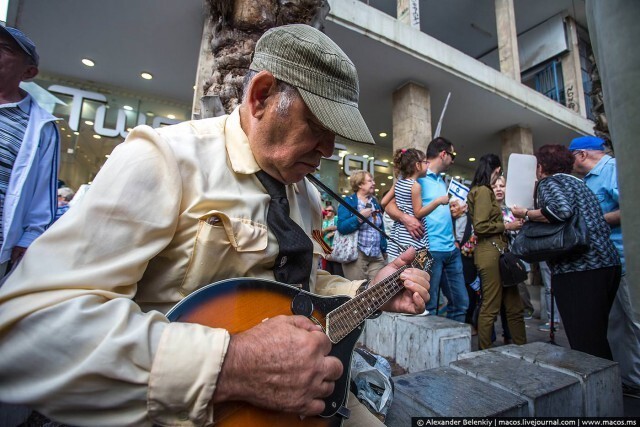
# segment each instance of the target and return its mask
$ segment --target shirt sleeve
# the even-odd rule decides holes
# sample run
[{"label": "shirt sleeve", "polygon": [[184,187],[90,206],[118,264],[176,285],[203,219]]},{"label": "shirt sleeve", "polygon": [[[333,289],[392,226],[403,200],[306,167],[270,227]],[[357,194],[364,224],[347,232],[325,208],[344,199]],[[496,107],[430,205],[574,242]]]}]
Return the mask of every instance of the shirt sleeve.
[{"label": "shirt sleeve", "polygon": [[[338,219],[337,228],[340,233],[344,235],[353,233],[358,230],[361,225],[357,217],[348,210],[341,204],[338,209]],[[357,210],[357,204],[356,207]]]},{"label": "shirt sleeve", "polygon": [[357,290],[365,280],[359,280],[351,281],[339,276],[333,275],[323,270],[318,270],[315,287],[315,293],[325,296],[340,295],[355,296]]},{"label": "shirt sleeve", "polygon": [[60,422],[73,425],[202,425],[212,423],[213,408],[210,403],[229,340],[228,332],[193,324],[169,323],[166,317],[158,311],[143,312],[133,299],[149,261],[171,242],[177,226],[182,190],[181,177],[171,148],[149,127],[135,129],[126,141],[115,149],[82,201],[71,209],[32,245],[17,268],[0,289],[0,371],[2,375],[0,401],[25,404]]},{"label": "shirt sleeve", "polygon": [[538,189],[538,203],[542,213],[549,222],[554,223],[566,221],[573,216],[573,204],[571,198],[572,191],[567,191],[567,187],[560,185],[560,183],[555,177],[549,177],[540,182]]},{"label": "shirt sleeve", "polygon": [[57,203],[57,182],[59,163],[59,134],[54,123],[50,122],[43,125],[38,149],[36,169],[37,173],[35,189],[23,223],[25,226],[16,246],[28,248],[33,241],[43,233],[55,219]]}]

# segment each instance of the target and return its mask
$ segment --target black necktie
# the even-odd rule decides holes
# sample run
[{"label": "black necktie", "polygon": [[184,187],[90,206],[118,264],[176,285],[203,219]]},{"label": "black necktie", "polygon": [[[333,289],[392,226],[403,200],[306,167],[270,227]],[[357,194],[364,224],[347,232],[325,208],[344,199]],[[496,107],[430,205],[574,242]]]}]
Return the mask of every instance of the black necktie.
[{"label": "black necktie", "polygon": [[285,185],[275,179],[263,171],[258,171],[256,175],[271,197],[267,217],[267,224],[276,237],[279,247],[279,253],[276,258],[273,270],[276,281],[288,284],[302,284],[303,289],[308,290],[313,257],[313,243],[301,227],[290,218],[290,212]]}]

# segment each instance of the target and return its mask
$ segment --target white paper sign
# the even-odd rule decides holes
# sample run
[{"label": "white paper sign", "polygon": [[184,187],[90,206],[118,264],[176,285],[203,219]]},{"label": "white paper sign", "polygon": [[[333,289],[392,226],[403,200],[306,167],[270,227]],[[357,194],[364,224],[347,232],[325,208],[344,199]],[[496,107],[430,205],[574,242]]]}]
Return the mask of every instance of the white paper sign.
[{"label": "white paper sign", "polygon": [[534,192],[536,179],[536,171],[537,161],[535,156],[531,155],[514,153],[510,155],[508,162],[507,180],[505,200],[507,206],[511,207],[515,205],[528,209],[532,209],[534,204]]},{"label": "white paper sign", "polygon": [[456,199],[460,200],[464,203],[466,203],[468,193],[470,189],[461,183],[452,178],[449,185],[448,192],[452,197],[452,199]]}]

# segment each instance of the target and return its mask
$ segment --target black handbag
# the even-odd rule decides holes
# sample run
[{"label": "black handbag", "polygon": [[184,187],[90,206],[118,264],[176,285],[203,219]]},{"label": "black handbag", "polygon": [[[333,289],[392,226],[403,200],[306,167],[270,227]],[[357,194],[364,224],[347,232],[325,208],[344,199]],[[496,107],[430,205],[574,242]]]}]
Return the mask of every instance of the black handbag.
[{"label": "black handbag", "polygon": [[590,245],[589,233],[585,221],[576,208],[571,218],[567,221],[555,223],[525,222],[521,230],[515,238],[510,252],[522,260],[529,262],[551,261],[588,252]]},{"label": "black handbag", "polygon": [[503,287],[509,287],[514,286],[526,280],[528,275],[526,267],[522,261],[507,249],[501,250],[493,241],[492,243],[500,253],[499,264],[499,270]]}]

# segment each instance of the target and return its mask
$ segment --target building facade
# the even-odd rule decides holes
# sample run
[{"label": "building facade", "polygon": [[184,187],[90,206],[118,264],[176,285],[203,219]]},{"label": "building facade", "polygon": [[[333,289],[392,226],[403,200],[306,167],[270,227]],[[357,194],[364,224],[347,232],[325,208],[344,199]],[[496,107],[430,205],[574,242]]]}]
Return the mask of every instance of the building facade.
[{"label": "building facade", "polygon": [[[330,8],[324,31],[354,60],[361,80],[360,108],[377,142],[374,147],[337,139],[334,155],[322,161],[318,174],[331,188],[343,194],[351,192],[347,180],[352,170],[367,169],[374,174],[379,195],[393,184],[391,161],[395,149],[407,147],[425,148],[437,131],[454,142],[458,157],[449,175],[463,181],[472,179],[476,159],[489,152],[501,155],[507,167],[509,153],[532,153],[536,147],[549,143],[567,143],[578,135],[592,133],[593,124],[589,118],[590,58],[583,0],[469,0],[443,1],[413,0],[328,0]],[[202,38],[207,32],[201,0],[183,0],[179,5],[169,0],[149,0],[97,2],[30,0],[9,0],[7,24],[23,29],[37,44],[41,57],[41,75],[29,86],[61,118],[62,152],[61,179],[74,188],[93,179],[113,148],[123,140],[130,128],[138,124],[161,126],[190,118],[195,89],[207,75],[196,77]],[[83,58],[95,62],[93,67],[84,66]],[[149,81],[139,77],[143,72],[153,76]]]}]

